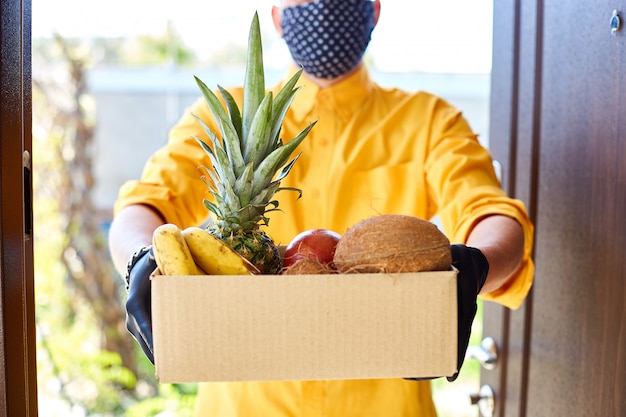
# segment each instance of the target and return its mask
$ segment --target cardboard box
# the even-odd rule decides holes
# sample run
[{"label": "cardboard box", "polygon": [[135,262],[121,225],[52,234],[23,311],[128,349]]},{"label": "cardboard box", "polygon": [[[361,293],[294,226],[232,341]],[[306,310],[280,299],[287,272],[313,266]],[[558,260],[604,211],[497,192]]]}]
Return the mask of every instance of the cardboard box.
[{"label": "cardboard box", "polygon": [[447,376],[455,374],[457,362],[457,313],[456,270],[450,271],[395,274],[211,276],[153,276],[152,283],[153,332],[156,373],[161,382],[247,381],[345,379]]}]

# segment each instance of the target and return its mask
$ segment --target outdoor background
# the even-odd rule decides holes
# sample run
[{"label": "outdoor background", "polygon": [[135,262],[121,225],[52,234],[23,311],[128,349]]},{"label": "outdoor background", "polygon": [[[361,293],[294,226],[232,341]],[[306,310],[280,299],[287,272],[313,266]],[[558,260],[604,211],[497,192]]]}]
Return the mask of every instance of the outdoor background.
[{"label": "outdoor background", "polygon": [[[254,11],[260,14],[268,86],[281,79],[291,58],[283,42],[275,33],[269,12],[274,0],[224,2],[181,0],[175,2],[139,0],[127,1],[33,0],[33,145],[35,201],[35,263],[38,345],[38,386],[41,416],[189,416],[196,388],[194,384],[158,384],[153,369],[124,329],[124,289],[121,277],[113,270],[106,244],[106,235],[118,189],[124,181],[137,178],[147,157],[167,141],[167,131],[199,93],[192,76],[196,74],[210,86],[242,84],[248,29]],[[400,87],[410,91],[426,90],[440,95],[461,108],[484,144],[488,145],[489,75],[491,64],[491,1],[483,0],[399,1],[381,0],[381,16],[365,58],[375,80],[383,85]],[[479,365],[468,361],[456,383],[438,380],[433,383],[437,406],[441,416],[478,416],[477,409],[469,404],[469,393],[479,390]],[[471,344],[480,344],[481,327],[478,319]]]}]

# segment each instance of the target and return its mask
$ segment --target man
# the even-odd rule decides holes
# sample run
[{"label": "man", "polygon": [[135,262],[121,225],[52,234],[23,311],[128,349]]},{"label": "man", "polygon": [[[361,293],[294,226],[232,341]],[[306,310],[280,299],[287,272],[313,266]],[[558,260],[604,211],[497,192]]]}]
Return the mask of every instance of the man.
[{"label": "man", "polygon": [[[532,283],[532,226],[520,201],[507,198],[496,179],[489,154],[481,145],[460,112],[438,97],[423,92],[409,93],[394,89],[383,89],[372,81],[361,60],[380,12],[380,0],[285,0],[271,11],[276,30],[285,40],[295,62],[304,68],[302,86],[284,120],[283,137],[292,137],[313,119],[319,121],[300,147],[302,155],[281,184],[302,189],[305,194],[298,200],[288,193],[276,194],[283,212],[273,213],[266,231],[276,242],[285,244],[300,231],[322,227],[342,232],[358,221],[379,213],[407,214],[428,219],[438,214],[452,245],[453,262],[459,271],[459,355],[466,351],[477,295],[512,308],[520,306]],[[193,136],[205,136],[192,113],[214,124],[205,103],[199,99],[171,131],[169,143],[148,161],[141,180],[128,182],[121,190],[110,235],[111,253],[118,269],[126,276],[127,262],[131,258],[129,271],[128,328],[152,360],[149,301],[149,272],[155,267],[144,247],[150,245],[153,229],[167,221],[182,228],[202,223],[208,214],[202,203],[206,188],[199,179],[198,165],[210,166]],[[290,381],[199,384],[197,416],[436,416],[429,381],[399,379],[340,381]],[[230,90],[237,101],[241,102],[242,89]]]}]

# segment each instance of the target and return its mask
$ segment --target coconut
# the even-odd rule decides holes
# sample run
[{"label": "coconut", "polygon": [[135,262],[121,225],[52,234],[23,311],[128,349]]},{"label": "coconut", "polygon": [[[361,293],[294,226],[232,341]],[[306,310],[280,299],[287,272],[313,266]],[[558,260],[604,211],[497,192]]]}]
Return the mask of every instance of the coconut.
[{"label": "coconut", "polygon": [[337,245],[334,257],[334,263],[337,270],[342,273],[383,273],[451,270],[451,258],[450,243],[447,237],[432,222],[412,216],[392,214],[386,214],[367,218],[355,224],[344,233]]},{"label": "coconut", "polygon": [[303,258],[296,261],[296,262],[285,268],[283,270],[282,274],[293,275],[327,274],[337,273],[328,265],[320,262],[314,259],[310,258]]}]

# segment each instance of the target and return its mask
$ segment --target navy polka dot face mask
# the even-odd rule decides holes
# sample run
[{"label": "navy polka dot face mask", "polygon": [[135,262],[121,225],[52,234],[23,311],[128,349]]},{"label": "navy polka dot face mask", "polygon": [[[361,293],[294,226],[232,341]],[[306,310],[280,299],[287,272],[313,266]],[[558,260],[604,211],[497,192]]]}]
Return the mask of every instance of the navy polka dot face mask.
[{"label": "navy polka dot face mask", "polygon": [[303,67],[304,71],[318,78],[331,79],[349,72],[360,62],[371,38],[371,33],[374,27],[374,11],[373,2],[368,0],[316,0],[316,1],[285,8],[282,13],[282,23],[283,37],[295,62]]}]

